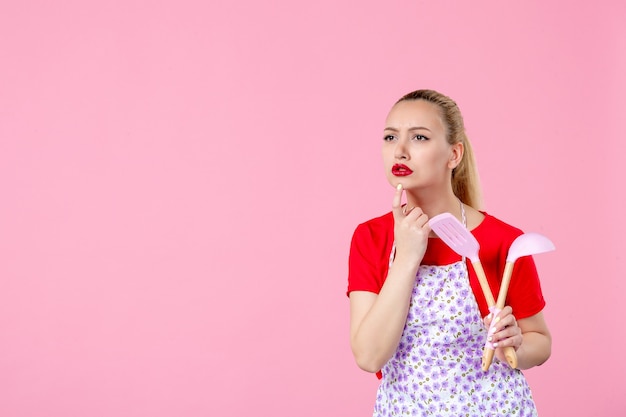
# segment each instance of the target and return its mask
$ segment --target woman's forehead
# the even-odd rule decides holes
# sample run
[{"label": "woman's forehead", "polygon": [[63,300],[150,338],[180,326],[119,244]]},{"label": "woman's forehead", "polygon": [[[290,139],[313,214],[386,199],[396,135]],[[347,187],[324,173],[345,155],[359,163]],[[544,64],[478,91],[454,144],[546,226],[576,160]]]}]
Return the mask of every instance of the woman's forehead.
[{"label": "woman's forehead", "polygon": [[405,129],[419,127],[425,127],[431,130],[436,129],[444,129],[443,121],[441,116],[441,112],[438,106],[425,100],[404,100],[394,105],[387,116],[385,127],[390,127],[398,129]]}]

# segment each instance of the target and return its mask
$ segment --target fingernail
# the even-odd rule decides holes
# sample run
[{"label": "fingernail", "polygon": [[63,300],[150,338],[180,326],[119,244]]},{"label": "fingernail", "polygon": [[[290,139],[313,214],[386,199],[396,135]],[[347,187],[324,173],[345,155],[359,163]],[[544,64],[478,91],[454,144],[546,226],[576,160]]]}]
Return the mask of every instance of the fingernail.
[{"label": "fingernail", "polygon": [[402,190],[402,184],[399,183],[396,188],[398,189],[396,190]]},{"label": "fingernail", "polygon": [[489,334],[494,334],[496,332],[496,328],[495,327],[491,327],[489,330]]},{"label": "fingernail", "polygon": [[489,336],[487,340],[490,342],[492,341],[493,337],[491,336]]},{"label": "fingernail", "polygon": [[493,343],[493,347],[496,348],[498,347],[499,343]]},{"label": "fingernail", "polygon": [[495,323],[499,322],[500,321],[500,317],[498,317],[495,319]]}]

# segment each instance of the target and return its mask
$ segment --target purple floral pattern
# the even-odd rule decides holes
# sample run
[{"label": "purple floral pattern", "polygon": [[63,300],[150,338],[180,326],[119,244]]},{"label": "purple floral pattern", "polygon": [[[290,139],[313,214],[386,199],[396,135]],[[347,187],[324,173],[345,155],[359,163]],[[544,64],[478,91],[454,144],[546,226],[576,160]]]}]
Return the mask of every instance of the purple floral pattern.
[{"label": "purple floral pattern", "polygon": [[417,276],[411,303],[403,334],[395,354],[382,369],[383,377],[377,394],[374,417],[402,416],[464,416],[468,417],[503,416],[528,417],[537,415],[530,389],[522,373],[495,359],[487,373],[481,370],[482,349],[487,336],[478,307],[467,278],[465,262],[458,262],[447,266],[420,266]]}]

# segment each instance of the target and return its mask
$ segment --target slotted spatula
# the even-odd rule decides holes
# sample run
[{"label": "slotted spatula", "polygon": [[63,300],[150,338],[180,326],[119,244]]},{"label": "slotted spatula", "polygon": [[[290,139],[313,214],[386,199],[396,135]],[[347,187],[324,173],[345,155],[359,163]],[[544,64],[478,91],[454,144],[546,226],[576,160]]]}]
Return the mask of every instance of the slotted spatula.
[{"label": "slotted spatula", "polygon": [[[449,213],[443,213],[430,219],[429,224],[434,232],[453,250],[460,255],[469,258],[473,266],[479,281],[482,290],[490,311],[495,307],[496,302],[490,288],[481,263],[479,257],[479,252],[480,246],[477,240],[465,226],[455,217]],[[494,351],[491,343],[486,342],[483,354],[482,367],[483,371],[487,371],[491,363]],[[514,358],[514,363],[517,364],[515,349],[509,346],[504,348],[506,358]]]}]

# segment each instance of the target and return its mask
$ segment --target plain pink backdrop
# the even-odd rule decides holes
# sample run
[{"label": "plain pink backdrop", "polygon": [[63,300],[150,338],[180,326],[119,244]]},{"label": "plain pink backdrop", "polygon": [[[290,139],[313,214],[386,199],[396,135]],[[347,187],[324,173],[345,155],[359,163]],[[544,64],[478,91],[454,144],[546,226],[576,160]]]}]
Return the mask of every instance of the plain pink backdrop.
[{"label": "plain pink backdrop", "polygon": [[545,365],[526,372],[542,416],[614,416],[626,413],[623,318],[624,312],[624,221],[622,157],[626,59],[626,9],[622,2],[393,1],[242,2],[218,1],[2,1],[0,13],[0,417],[87,416],[371,416],[377,379],[355,367],[348,344],[348,301],[345,294],[349,240],[356,224],[389,210],[393,190],[385,182],[379,154],[381,127],[389,107],[400,95],[417,88],[436,88],[458,100],[477,154],[487,211],[525,230],[541,232],[555,240],[557,252],[536,257],[548,304],[545,312],[554,336],[553,358]]}]

